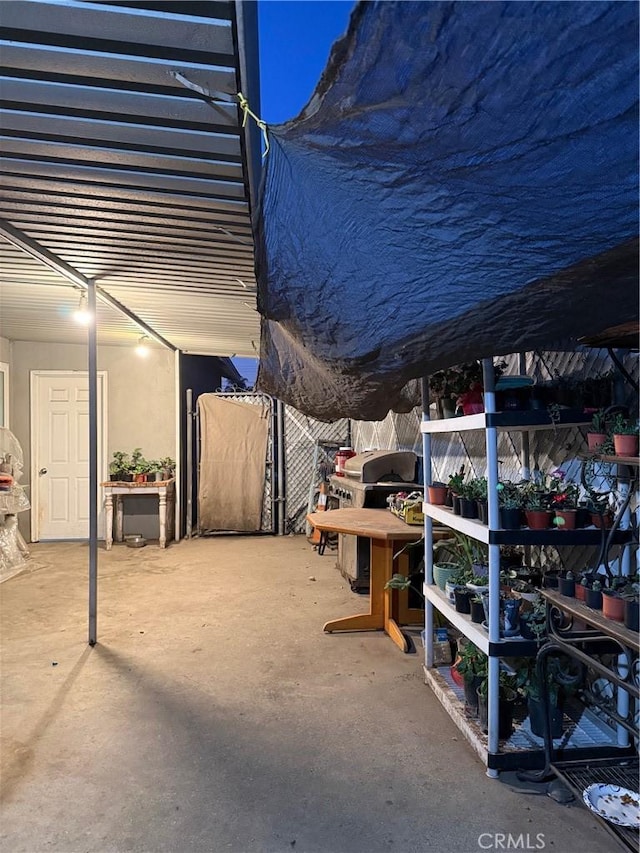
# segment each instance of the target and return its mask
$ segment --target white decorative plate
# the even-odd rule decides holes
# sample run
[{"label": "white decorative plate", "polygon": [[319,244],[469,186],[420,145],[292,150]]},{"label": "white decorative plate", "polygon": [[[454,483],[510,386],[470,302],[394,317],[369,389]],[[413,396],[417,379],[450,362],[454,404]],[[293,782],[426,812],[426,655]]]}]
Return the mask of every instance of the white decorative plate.
[{"label": "white decorative plate", "polygon": [[596,814],[608,821],[617,825],[627,827],[640,828],[640,794],[623,787],[609,784],[592,784],[583,791],[583,799],[586,806]]}]

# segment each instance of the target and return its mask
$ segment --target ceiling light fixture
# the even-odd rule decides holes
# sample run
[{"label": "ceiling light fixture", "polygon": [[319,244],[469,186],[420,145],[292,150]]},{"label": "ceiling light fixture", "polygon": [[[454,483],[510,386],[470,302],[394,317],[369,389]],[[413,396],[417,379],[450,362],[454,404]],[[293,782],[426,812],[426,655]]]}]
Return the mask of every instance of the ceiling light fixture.
[{"label": "ceiling light fixture", "polygon": [[73,314],[75,322],[81,325],[87,326],[91,323],[92,317],[90,312],[89,312],[86,293],[81,293],[78,309]]},{"label": "ceiling light fixture", "polygon": [[148,345],[149,337],[146,335],[142,335],[139,339],[136,348],[136,353],[139,357],[146,358],[149,354],[149,349]]}]

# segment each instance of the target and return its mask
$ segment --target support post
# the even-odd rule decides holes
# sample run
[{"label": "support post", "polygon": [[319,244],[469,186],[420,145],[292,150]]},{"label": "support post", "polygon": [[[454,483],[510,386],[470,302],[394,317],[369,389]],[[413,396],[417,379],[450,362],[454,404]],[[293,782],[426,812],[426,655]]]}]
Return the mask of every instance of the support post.
[{"label": "support post", "polygon": [[88,363],[89,417],[89,601],[88,642],[92,647],[97,641],[97,570],[98,554],[97,550],[98,486],[98,446],[97,423],[97,329],[96,306],[96,289],[94,280],[89,280],[87,292],[90,321],[88,328]]},{"label": "support post", "polygon": [[186,519],[185,534],[187,539],[192,539],[193,516],[193,500],[192,496],[193,484],[193,429],[194,425],[193,416],[193,389],[186,389],[186,396],[186,479]]},{"label": "support post", "polygon": [[[425,570],[425,585],[431,585],[433,581],[433,520],[425,514],[424,524]],[[433,604],[425,598],[425,664],[428,669],[433,666]],[[424,501],[428,503],[428,491],[427,486],[432,483],[431,447],[432,439],[431,434],[423,432],[422,437],[423,463],[423,477]],[[430,421],[429,398],[429,378],[424,376],[421,380],[422,412],[422,422]]]}]

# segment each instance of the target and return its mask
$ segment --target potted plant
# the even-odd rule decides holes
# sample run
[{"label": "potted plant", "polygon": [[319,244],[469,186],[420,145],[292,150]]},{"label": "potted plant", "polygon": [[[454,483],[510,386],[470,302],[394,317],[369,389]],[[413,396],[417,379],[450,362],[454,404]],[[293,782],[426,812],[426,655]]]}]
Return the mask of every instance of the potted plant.
[{"label": "potted plant", "polygon": [[576,586],[574,573],[568,570],[564,576],[561,575],[558,580],[559,591],[561,595],[568,597],[575,597]]},{"label": "potted plant", "polygon": [[161,470],[162,476],[163,481],[169,480],[173,478],[175,471],[175,460],[170,457],[163,457],[159,462]]},{"label": "potted plant", "polygon": [[475,498],[477,509],[477,516],[482,524],[488,524],[488,485],[486,477],[473,479],[473,493]]},{"label": "potted plant", "polygon": [[482,599],[480,595],[474,594],[470,601],[470,610],[471,620],[473,623],[480,624],[484,621],[485,617],[484,607]]},{"label": "potted plant", "polygon": [[574,530],[576,526],[577,503],[579,491],[576,485],[567,481],[563,471],[558,469],[551,474],[551,499],[550,504],[554,514],[553,524],[560,530]]},{"label": "potted plant", "polygon": [[586,602],[586,592],[589,586],[589,574],[585,573],[580,579],[576,581],[575,588],[575,598],[584,602]]},{"label": "potted plant", "polygon": [[535,658],[523,659],[516,671],[516,682],[527,700],[530,727],[533,734],[539,737],[544,737],[545,717],[549,712],[550,733],[553,739],[562,738],[563,730],[564,702],[567,695],[576,690],[582,679],[581,665],[565,655],[555,655],[548,658],[546,666],[546,704],[543,699],[542,686]]},{"label": "potted plant", "polygon": [[[499,676],[499,716],[498,735],[500,739],[508,739],[513,731],[513,716],[517,693],[515,687],[515,677],[501,670]],[[488,732],[488,710],[487,706],[488,696],[488,678],[484,678],[477,690],[478,700],[478,711],[480,725],[484,732]]]},{"label": "potted plant", "polygon": [[621,597],[616,589],[612,587],[602,588],[602,607],[603,615],[611,620],[623,623],[625,618],[625,600]]},{"label": "potted plant", "polygon": [[636,580],[629,579],[625,586],[620,590],[620,594],[624,601],[624,623],[627,628],[637,632],[639,629],[639,612],[640,590],[640,583],[638,583],[636,575]]},{"label": "potted plant", "polygon": [[433,577],[436,584],[441,591],[445,592],[445,583],[460,569],[456,563],[448,562],[434,562],[433,567]]},{"label": "potted plant", "polygon": [[466,614],[470,614],[470,602],[473,595],[473,592],[465,587],[457,585],[455,586],[454,593],[455,610],[460,613]]},{"label": "potted plant", "polygon": [[109,465],[110,479],[112,481],[126,482],[125,477],[129,475],[129,482],[131,478],[129,471],[130,461],[127,453],[119,451],[115,451],[113,454],[113,458]]},{"label": "potted plant", "polygon": [[529,640],[535,640],[539,645],[547,635],[546,612],[546,602],[540,597],[520,613],[520,632],[522,637]]},{"label": "potted plant", "polygon": [[427,487],[429,503],[433,505],[446,505],[447,486],[443,483],[435,481]]},{"label": "potted plant", "polygon": [[634,457],[638,456],[638,434],[639,430],[637,422],[624,418],[623,414],[617,413],[614,419],[611,429],[614,444],[615,456]]},{"label": "potted plant", "polygon": [[553,515],[549,508],[549,498],[547,494],[536,489],[527,491],[524,504],[526,521],[529,528],[535,530],[539,530],[546,529],[550,527]]},{"label": "potted plant", "polygon": [[474,519],[478,517],[478,511],[475,496],[475,490],[473,484],[473,479],[460,487],[460,515],[465,518]]},{"label": "potted plant", "polygon": [[591,424],[587,432],[588,449],[592,451],[599,451],[607,439],[607,419],[604,410],[600,409],[593,414]]},{"label": "potted plant", "polygon": [[602,585],[600,581],[596,579],[592,583],[590,587],[588,587],[586,591],[585,602],[587,606],[595,610],[600,610],[602,607]]},{"label": "potted plant", "polygon": [[488,668],[488,657],[476,647],[471,641],[467,641],[464,645],[459,648],[459,658],[456,665],[458,673],[462,676],[466,705],[469,712],[476,717],[478,710],[478,689],[487,676]]},{"label": "potted plant", "polygon": [[457,473],[450,476],[448,484],[449,493],[452,501],[452,507],[454,514],[460,515],[460,496],[464,481],[464,465],[462,465]]},{"label": "potted plant", "polygon": [[500,524],[503,529],[513,530],[521,528],[523,496],[515,483],[504,482],[498,484],[498,495],[500,518]]},{"label": "potted plant", "polygon": [[490,582],[487,574],[478,575],[474,573],[470,580],[466,584],[468,589],[477,595],[480,595],[485,592],[488,592],[489,588],[488,583]]},{"label": "potted plant", "polygon": [[599,493],[589,489],[588,493],[587,506],[592,524],[599,529],[610,529],[613,524],[613,513],[610,508],[610,493]]}]

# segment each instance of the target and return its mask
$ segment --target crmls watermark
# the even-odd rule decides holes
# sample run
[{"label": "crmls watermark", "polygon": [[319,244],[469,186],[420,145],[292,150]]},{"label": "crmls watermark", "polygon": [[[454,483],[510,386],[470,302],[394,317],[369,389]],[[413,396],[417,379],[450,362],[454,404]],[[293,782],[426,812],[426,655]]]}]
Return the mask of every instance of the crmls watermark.
[{"label": "crmls watermark", "polygon": [[509,833],[482,833],[478,838],[478,845],[481,850],[514,850],[535,851],[544,850],[546,846],[544,833],[538,833],[534,835],[521,833],[516,835]]}]

